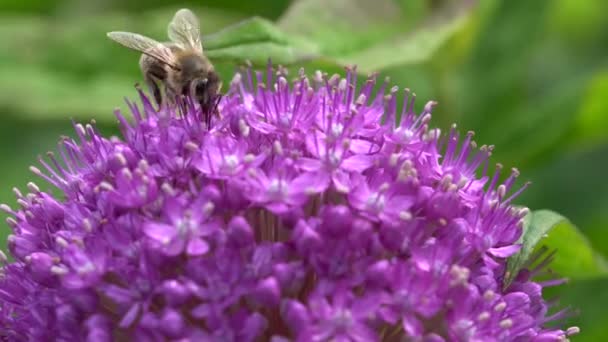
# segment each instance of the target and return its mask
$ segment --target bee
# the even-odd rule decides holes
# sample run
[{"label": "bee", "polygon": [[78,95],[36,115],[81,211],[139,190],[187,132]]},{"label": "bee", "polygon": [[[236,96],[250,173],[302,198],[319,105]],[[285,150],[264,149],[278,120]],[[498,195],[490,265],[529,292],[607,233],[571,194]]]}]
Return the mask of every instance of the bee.
[{"label": "bee", "polygon": [[[204,55],[201,41],[199,20],[194,13],[187,9],[179,9],[168,26],[168,35],[170,42],[161,43],[155,40],[136,33],[115,31],[107,33],[108,37],[122,45],[142,53],[139,63],[145,82],[149,86],[158,106],[175,104],[176,98],[181,95],[193,97],[198,101],[208,124],[210,123],[211,115],[217,112],[217,106],[221,97],[219,93],[222,83],[210,60]],[[161,93],[161,88],[164,84],[164,99]]]}]

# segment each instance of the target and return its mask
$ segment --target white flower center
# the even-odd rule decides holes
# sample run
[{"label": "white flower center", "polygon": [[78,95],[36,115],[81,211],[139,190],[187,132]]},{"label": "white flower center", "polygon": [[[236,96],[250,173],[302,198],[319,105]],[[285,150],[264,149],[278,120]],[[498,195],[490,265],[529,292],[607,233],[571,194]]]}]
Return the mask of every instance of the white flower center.
[{"label": "white flower center", "polygon": [[344,125],[340,123],[333,123],[331,126],[331,132],[334,137],[338,137],[343,133],[344,129]]},{"label": "white flower center", "polygon": [[350,310],[344,309],[338,309],[333,316],[333,320],[334,324],[337,329],[347,329],[352,325],[353,319],[352,314]]},{"label": "white flower center", "polygon": [[291,112],[285,112],[280,115],[279,116],[279,123],[283,126],[289,126],[291,122],[293,115]]},{"label": "white flower center", "polygon": [[273,179],[270,184],[268,188],[268,193],[274,197],[275,198],[279,198],[285,196],[287,193],[287,188],[285,182],[280,179]]},{"label": "white flower center", "polygon": [[383,194],[379,193],[374,193],[369,196],[369,197],[366,204],[368,208],[369,209],[373,211],[381,211],[385,208],[386,198]]},{"label": "white flower center", "polygon": [[224,161],[224,165],[231,171],[235,169],[239,162],[239,160],[237,156],[235,155],[229,155],[225,157]]},{"label": "white flower center", "polygon": [[329,163],[332,168],[335,168],[339,166],[341,161],[341,155],[333,151],[328,153],[328,159]]},{"label": "white flower center", "polygon": [[193,221],[189,218],[180,218],[176,223],[176,227],[180,236],[185,237],[189,234],[191,230],[193,230],[195,226]]}]

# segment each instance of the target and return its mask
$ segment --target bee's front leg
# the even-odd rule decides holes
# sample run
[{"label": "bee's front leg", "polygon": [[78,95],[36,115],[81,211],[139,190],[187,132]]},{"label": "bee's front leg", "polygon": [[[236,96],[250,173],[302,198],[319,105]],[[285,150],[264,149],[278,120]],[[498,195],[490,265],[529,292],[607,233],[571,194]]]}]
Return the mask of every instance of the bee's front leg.
[{"label": "bee's front leg", "polygon": [[158,106],[159,111],[163,103],[163,100],[161,91],[160,87],[158,83],[162,81],[157,79],[157,78],[150,74],[146,74],[145,79],[145,81],[153,95],[155,101]]}]

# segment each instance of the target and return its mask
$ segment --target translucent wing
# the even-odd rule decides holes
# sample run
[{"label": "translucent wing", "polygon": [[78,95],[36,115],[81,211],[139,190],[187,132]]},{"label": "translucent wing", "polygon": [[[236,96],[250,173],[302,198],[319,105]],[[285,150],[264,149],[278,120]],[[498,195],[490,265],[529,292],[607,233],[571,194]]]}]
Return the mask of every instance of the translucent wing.
[{"label": "translucent wing", "polygon": [[107,36],[111,39],[126,47],[139,51],[158,60],[163,63],[175,68],[176,68],[174,56],[171,50],[163,44],[152,39],[139,34],[128,32],[119,32],[116,31],[107,33]]},{"label": "translucent wing", "polygon": [[202,53],[203,51],[200,35],[200,26],[198,18],[188,9],[182,9],[177,11],[174,17],[168,26],[168,35],[171,40],[172,41],[182,46],[182,48],[189,48]]}]

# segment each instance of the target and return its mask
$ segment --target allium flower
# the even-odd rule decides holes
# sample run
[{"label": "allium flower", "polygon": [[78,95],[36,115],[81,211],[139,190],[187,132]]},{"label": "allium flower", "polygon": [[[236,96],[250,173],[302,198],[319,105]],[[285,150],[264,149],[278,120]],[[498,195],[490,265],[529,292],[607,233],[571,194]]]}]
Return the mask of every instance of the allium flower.
[{"label": "allium flower", "polygon": [[357,91],[355,71],[349,70],[345,78],[318,73],[310,80],[301,73],[292,84],[270,67],[265,73],[249,71],[236,75],[219,107],[221,113],[208,128],[196,104],[190,98],[177,107],[156,111],[142,92],[142,107],[130,103],[133,122],[117,112],[124,139],[103,137],[92,125],[75,124],[77,139],[62,139],[57,155],[41,161],[44,171],[32,166],[32,171],[62,192],[57,198],[30,182],[26,196],[17,190],[19,210],[2,205],[13,233],[8,239],[13,262],[4,259],[0,274],[0,338],[10,341],[105,341],[116,340],[163,341],[541,341],[564,340],[579,329],[562,330],[546,324],[563,317],[565,310],[555,312],[542,297],[542,289],[560,281],[539,283],[531,280],[540,268],[523,269],[508,286],[504,286],[506,258],[517,252],[525,210],[512,207],[512,200],[524,188],[513,190],[517,170],[499,185],[500,167],[487,174],[491,146],[476,147],[470,133],[461,142],[455,127],[445,136],[428,126],[434,102],[429,102],[420,115],[414,112],[414,97],[407,92],[402,112],[397,114],[396,88],[385,95],[386,83],[376,90],[373,76]]}]

